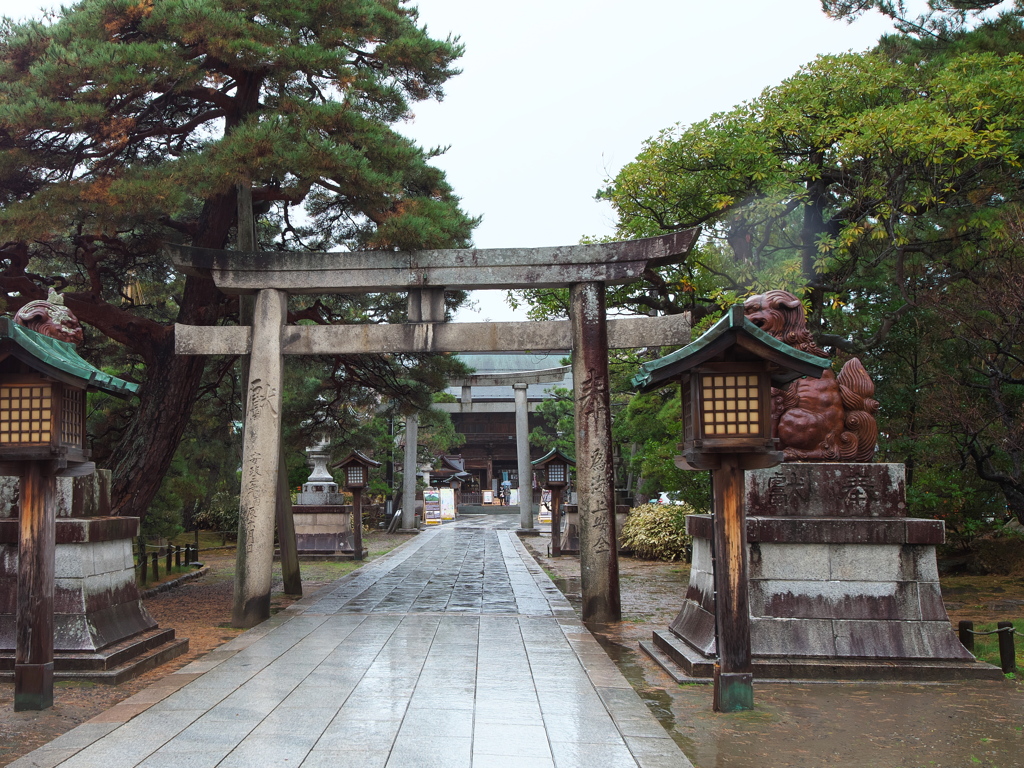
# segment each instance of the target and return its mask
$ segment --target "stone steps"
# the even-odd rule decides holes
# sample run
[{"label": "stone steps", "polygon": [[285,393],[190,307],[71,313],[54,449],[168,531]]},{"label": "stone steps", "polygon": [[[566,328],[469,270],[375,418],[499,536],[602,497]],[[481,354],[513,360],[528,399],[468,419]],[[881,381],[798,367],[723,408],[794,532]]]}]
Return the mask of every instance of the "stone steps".
[{"label": "stone steps", "polygon": [[[54,681],[77,680],[116,685],[136,677],[188,651],[188,639],[175,639],[175,630],[157,628],[140,634],[104,649],[93,652],[55,652],[54,657]],[[8,652],[0,654],[0,680],[12,681],[14,676],[14,653]]]}]

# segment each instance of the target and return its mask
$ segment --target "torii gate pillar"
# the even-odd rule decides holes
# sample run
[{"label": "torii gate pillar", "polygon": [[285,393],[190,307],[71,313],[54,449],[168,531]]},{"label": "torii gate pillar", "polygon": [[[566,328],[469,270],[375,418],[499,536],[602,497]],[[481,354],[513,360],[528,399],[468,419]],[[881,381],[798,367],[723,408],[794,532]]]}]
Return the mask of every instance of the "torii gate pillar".
[{"label": "torii gate pillar", "polygon": [[403,487],[401,533],[418,533],[415,520],[417,477],[418,431],[418,412],[407,415],[405,423],[405,445],[403,469]]},{"label": "torii gate pillar", "polygon": [[524,383],[514,383],[515,415],[517,450],[517,464],[519,483],[520,535],[539,535],[539,531],[534,526],[532,468],[529,445],[528,408],[527,391],[528,385]]},{"label": "torii gate pillar", "polygon": [[240,519],[232,621],[233,627],[250,628],[269,618],[274,542],[274,523],[278,497],[282,388],[282,331],[287,315],[287,292],[269,288],[258,292],[253,320],[240,495]]},{"label": "torii gate pillar", "polygon": [[572,284],[570,311],[573,353],[572,358],[576,439],[578,508],[580,520],[580,551],[583,619],[588,622],[607,623],[621,621],[621,611],[615,525],[614,486],[612,455],[607,328],[604,284],[596,282]]}]

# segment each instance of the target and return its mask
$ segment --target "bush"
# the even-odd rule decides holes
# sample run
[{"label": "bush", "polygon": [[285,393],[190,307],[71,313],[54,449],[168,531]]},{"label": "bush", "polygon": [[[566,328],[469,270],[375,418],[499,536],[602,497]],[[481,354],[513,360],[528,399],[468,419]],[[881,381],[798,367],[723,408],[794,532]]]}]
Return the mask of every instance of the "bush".
[{"label": "bush", "polygon": [[1024,576],[1024,535],[1016,531],[1003,529],[991,535],[975,538],[971,545],[971,553],[973,557],[975,569],[982,573],[1013,576]]},{"label": "bush", "polygon": [[682,560],[689,562],[692,539],[686,532],[686,516],[696,512],[689,504],[644,504],[631,510],[622,531],[622,545],[624,549],[632,551],[636,557],[644,559],[673,561]]},{"label": "bush", "polygon": [[237,540],[237,532],[239,520],[239,500],[238,495],[222,491],[215,494],[208,505],[196,512],[192,519],[195,526],[200,529],[212,531],[222,534],[222,544]]}]

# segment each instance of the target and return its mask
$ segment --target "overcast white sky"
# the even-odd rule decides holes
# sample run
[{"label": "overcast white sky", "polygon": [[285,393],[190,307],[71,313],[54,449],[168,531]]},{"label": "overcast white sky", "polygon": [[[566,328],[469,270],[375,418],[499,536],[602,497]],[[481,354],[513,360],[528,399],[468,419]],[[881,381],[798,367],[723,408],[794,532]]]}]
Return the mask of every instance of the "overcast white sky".
[{"label": "overcast white sky", "polygon": [[[637,155],[643,140],[676,123],[691,123],[758,95],[763,88],[781,81],[818,54],[867,49],[888,27],[879,16],[869,16],[851,25],[826,19],[817,0],[522,0],[512,4],[489,0],[419,0],[421,19],[433,36],[459,35],[466,47],[461,75],[449,82],[443,102],[417,104],[415,120],[400,129],[426,146],[450,146],[448,153],[435,162],[445,170],[467,213],[484,216],[474,238],[478,248],[568,245],[587,235],[605,235],[615,230],[611,207],[592,200],[601,183]],[[497,292],[478,293],[480,313],[461,313],[459,320],[508,320],[512,315]],[[21,19],[48,2],[0,0],[0,14]]]}]

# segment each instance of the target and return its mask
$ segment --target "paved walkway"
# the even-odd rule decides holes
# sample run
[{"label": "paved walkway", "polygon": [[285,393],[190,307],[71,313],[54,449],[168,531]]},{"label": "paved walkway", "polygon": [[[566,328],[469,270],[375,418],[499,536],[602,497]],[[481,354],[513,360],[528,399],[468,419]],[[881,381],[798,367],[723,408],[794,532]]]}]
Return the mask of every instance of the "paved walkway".
[{"label": "paved walkway", "polygon": [[423,532],[387,556],[371,563],[36,751],[11,764],[17,768],[60,765],[69,768],[231,768],[277,766],[340,768],[693,768],[513,533],[518,518],[486,515]]}]

